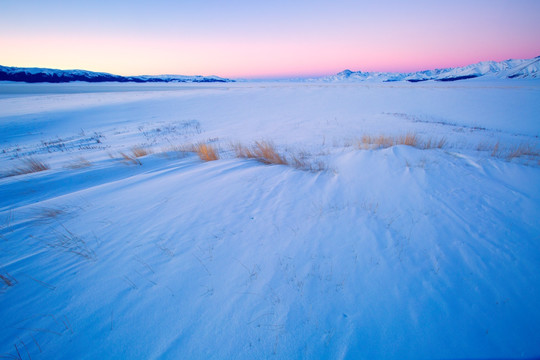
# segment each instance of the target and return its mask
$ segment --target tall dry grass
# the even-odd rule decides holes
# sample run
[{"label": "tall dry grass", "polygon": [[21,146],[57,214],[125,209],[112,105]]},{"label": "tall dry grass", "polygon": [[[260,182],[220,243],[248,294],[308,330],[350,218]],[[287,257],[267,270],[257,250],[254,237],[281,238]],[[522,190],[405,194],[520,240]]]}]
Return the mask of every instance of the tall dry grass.
[{"label": "tall dry grass", "polygon": [[415,133],[410,132],[403,135],[396,136],[380,135],[376,136],[364,135],[357,141],[357,147],[360,149],[383,149],[398,145],[404,145],[422,149],[442,148],[446,146],[447,141],[444,137],[437,140],[430,137],[427,141],[424,141]]},{"label": "tall dry grass", "polygon": [[376,148],[387,148],[392,146],[396,143],[395,142],[394,138],[388,136],[380,135],[378,137],[374,138],[372,143],[375,147]]},{"label": "tall dry grass", "polygon": [[395,143],[397,145],[404,145],[414,147],[418,147],[419,143],[419,139],[417,134],[415,133],[407,133],[407,134],[400,136],[396,138]]},{"label": "tall dry grass", "polygon": [[493,157],[505,159],[510,161],[510,160],[524,157],[532,159],[536,159],[540,157],[540,150],[537,145],[534,145],[528,142],[524,142],[517,145],[511,146],[505,146],[498,141],[495,143],[490,145],[489,143],[482,143],[477,146],[477,151],[485,151],[490,152],[490,156]]},{"label": "tall dry grass", "polygon": [[219,159],[219,154],[218,150],[211,145],[202,143],[196,144],[194,149],[197,154],[202,161],[214,161]]},{"label": "tall dry grass", "polygon": [[131,147],[131,151],[133,155],[133,157],[137,158],[142,157],[149,155],[153,153],[152,149],[151,149],[148,147],[138,145]]},{"label": "tall dry grass", "polygon": [[288,165],[286,158],[277,152],[273,143],[268,141],[257,141],[251,146],[246,146],[239,144],[233,146],[237,157],[242,158],[249,158],[254,159],[266,164]]},{"label": "tall dry grass", "polygon": [[237,157],[240,158],[254,159],[264,164],[271,165],[287,165],[299,170],[315,172],[319,172],[328,170],[328,165],[321,160],[313,159],[310,153],[302,150],[294,152],[290,150],[285,150],[286,154],[280,154],[273,143],[269,141],[256,141],[251,146],[247,146],[240,144],[233,144],[232,147]]},{"label": "tall dry grass", "polygon": [[50,166],[46,163],[39,160],[35,158],[30,158],[22,159],[22,165],[17,167],[12,170],[2,174],[0,177],[8,177],[26,174],[39,172],[44,171],[50,169]]},{"label": "tall dry grass", "polygon": [[539,157],[540,155],[540,150],[536,147],[529,143],[522,143],[512,148],[510,148],[506,156],[509,160],[516,158],[523,157],[532,157],[530,158]]},{"label": "tall dry grass", "polygon": [[37,172],[44,171],[50,169],[49,165],[37,159],[33,158],[28,158],[23,160],[24,166],[17,168],[18,174],[34,173]]},{"label": "tall dry grass", "polygon": [[444,137],[443,137],[437,140],[430,138],[422,143],[422,148],[425,149],[431,149],[436,148],[441,149],[445,147],[447,143],[447,139]]},{"label": "tall dry grass", "polygon": [[142,164],[134,155],[123,153],[125,152],[120,152],[121,160],[128,164],[142,165]]}]

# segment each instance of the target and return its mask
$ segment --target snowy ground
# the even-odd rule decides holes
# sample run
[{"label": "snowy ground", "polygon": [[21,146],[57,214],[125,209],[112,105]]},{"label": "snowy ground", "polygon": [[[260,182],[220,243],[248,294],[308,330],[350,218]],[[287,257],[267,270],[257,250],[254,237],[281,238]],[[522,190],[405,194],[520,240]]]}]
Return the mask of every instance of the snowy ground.
[{"label": "snowy ground", "polygon": [[[362,83],[358,84],[254,83],[184,85],[126,84],[0,84],[0,344],[0,358],[27,359],[150,359],[236,358],[243,359],[339,358],[366,359],[534,358],[540,356],[540,161],[539,155],[511,156],[519,144],[538,154],[540,142],[540,80],[472,81],[452,83]],[[281,154],[302,156],[308,163],[323,164],[323,171],[307,171],[284,165],[270,165],[235,157],[231,144],[250,144],[257,140],[271,140]],[[425,141],[445,139],[444,148],[424,149],[402,145],[381,149],[363,149],[358,144],[363,135],[397,136],[412,132]],[[202,162],[196,154],[171,151],[200,141],[220,149],[219,161]],[[50,169],[34,173],[13,175],[29,157],[50,165]],[[140,165],[122,160],[121,152],[129,155],[133,145],[153,150],[153,154],[138,158]]]}]

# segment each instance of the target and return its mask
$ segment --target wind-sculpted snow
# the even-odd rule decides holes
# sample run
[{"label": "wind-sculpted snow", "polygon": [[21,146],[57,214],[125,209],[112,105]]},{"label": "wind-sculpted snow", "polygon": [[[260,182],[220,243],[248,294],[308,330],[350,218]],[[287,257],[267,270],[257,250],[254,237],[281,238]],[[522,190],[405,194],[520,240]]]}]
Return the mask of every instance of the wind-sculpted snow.
[{"label": "wind-sculpted snow", "polygon": [[[0,358],[15,359],[428,359],[474,359],[537,358],[540,354],[540,247],[540,160],[539,143],[540,83],[530,80],[480,82],[402,84],[236,83],[208,85],[146,84],[138,91],[126,84],[4,84],[0,96],[0,286]],[[284,157],[295,155],[304,162],[322,161],[323,168],[296,168],[292,162],[270,166],[256,156],[238,156],[234,149],[259,141]],[[203,143],[219,151],[219,160],[204,162],[192,150]],[[12,172],[25,164],[36,164],[32,172]]]}]

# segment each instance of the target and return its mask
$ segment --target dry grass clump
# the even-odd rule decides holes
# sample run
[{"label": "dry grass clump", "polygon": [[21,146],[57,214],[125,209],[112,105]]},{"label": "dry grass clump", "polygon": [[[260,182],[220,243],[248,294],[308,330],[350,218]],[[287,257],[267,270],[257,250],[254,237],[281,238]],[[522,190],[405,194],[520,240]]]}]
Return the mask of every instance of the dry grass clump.
[{"label": "dry grass clump", "polygon": [[405,145],[415,147],[421,149],[443,148],[447,142],[445,137],[437,140],[431,138],[426,141],[422,141],[416,133],[409,133],[399,136],[391,136],[381,135],[377,136],[363,135],[359,141],[356,142],[359,149],[383,149],[398,145]]},{"label": "dry grass clump", "polygon": [[137,145],[130,148],[131,152],[132,153],[119,152],[122,161],[129,164],[142,165],[141,161],[138,158],[146,156],[152,154],[153,152],[150,148],[142,146]]},{"label": "dry grass clump", "polygon": [[23,160],[24,166],[16,169],[17,174],[21,174],[32,173],[43,171],[50,169],[49,165],[34,158],[28,158]]},{"label": "dry grass clump", "polygon": [[7,177],[39,172],[44,171],[50,169],[49,165],[37,159],[33,158],[27,158],[22,160],[23,165],[16,168],[12,170],[2,174],[0,177]]},{"label": "dry grass clump", "polygon": [[253,146],[247,147],[240,144],[234,145],[234,149],[237,157],[242,158],[248,158],[255,159],[265,164],[271,164],[288,165],[286,158],[282,156],[276,151],[275,147],[272,142],[266,141],[256,141]]},{"label": "dry grass clump", "polygon": [[361,139],[357,144],[360,149],[382,149],[387,148],[393,146],[395,142],[394,138],[387,136],[381,135],[377,136],[363,135]]},{"label": "dry grass clump", "polygon": [[215,148],[211,145],[202,143],[198,143],[200,144],[195,145],[195,151],[199,157],[202,161],[211,161],[218,160],[219,158],[219,154],[216,148]]},{"label": "dry grass clump", "polygon": [[121,160],[129,164],[142,165],[142,164],[134,155],[130,155],[123,152],[120,152]]},{"label": "dry grass clump", "polygon": [[137,158],[146,156],[152,154],[153,152],[150,148],[141,146],[133,146],[131,149],[132,155],[133,153],[133,157]]},{"label": "dry grass clump", "polygon": [[[172,145],[168,148],[164,148],[160,154],[168,158],[171,155],[180,158],[184,157],[190,153],[196,153],[202,161],[212,161],[217,160],[220,158],[218,149],[209,144],[200,142],[202,143],[192,144]],[[133,156],[130,156],[123,153],[119,153],[124,157],[124,160],[133,162],[138,161],[136,158],[154,153],[152,150],[144,147],[133,147],[132,150]]]},{"label": "dry grass clump", "polygon": [[299,170],[317,172],[329,170],[327,164],[321,160],[316,161],[312,159],[311,153],[304,151],[293,152],[289,150],[286,150],[286,156],[278,153],[273,143],[269,141],[257,141],[251,146],[245,146],[241,144],[236,144],[232,145],[236,155],[239,158],[243,158],[254,159],[264,164],[271,165],[287,165]]},{"label": "dry grass clump", "polygon": [[511,147],[502,145],[499,140],[495,144],[491,145],[486,143],[482,143],[477,146],[477,151],[490,151],[490,154],[492,157],[503,158],[507,160],[511,160],[516,158],[527,157],[533,159],[540,157],[540,149],[536,146],[532,144],[528,143],[522,143],[518,145]]},{"label": "dry grass clump", "polygon": [[431,138],[426,141],[422,143],[422,148],[425,149],[429,149],[436,148],[441,149],[445,147],[447,143],[447,139],[444,137],[437,140]]},{"label": "dry grass clump", "polygon": [[418,147],[419,143],[419,139],[416,133],[408,133],[405,135],[403,135],[396,138],[395,144],[398,145],[405,145],[414,147]]},{"label": "dry grass clump", "polygon": [[506,156],[509,160],[520,157],[536,157],[540,156],[540,151],[534,146],[530,144],[526,143],[522,143],[515,147],[510,149]]},{"label": "dry grass clump", "polygon": [[371,144],[373,144],[375,148],[387,148],[392,146],[395,144],[395,140],[391,137],[382,135],[377,136],[379,137],[374,138]]}]

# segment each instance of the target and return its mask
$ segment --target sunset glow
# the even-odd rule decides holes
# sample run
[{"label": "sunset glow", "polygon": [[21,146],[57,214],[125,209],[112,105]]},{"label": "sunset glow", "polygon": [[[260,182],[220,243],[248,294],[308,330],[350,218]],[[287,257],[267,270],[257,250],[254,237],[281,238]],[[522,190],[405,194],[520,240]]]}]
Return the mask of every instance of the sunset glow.
[{"label": "sunset glow", "polygon": [[276,1],[263,4],[246,1],[223,1],[177,2],[161,0],[151,3],[119,1],[114,3],[101,1],[92,2],[30,1],[2,1],[0,17],[0,65],[11,66],[71,69],[75,68],[113,73],[121,75],[160,74],[213,75],[250,78],[329,75],[346,69],[368,71],[410,71],[463,65],[486,60],[500,61],[511,58],[530,58],[540,55],[540,22],[536,19],[540,11],[540,2],[532,0],[506,1],[450,1],[445,3],[428,1],[380,1],[375,5],[370,2],[350,1],[329,2],[321,1]]}]

